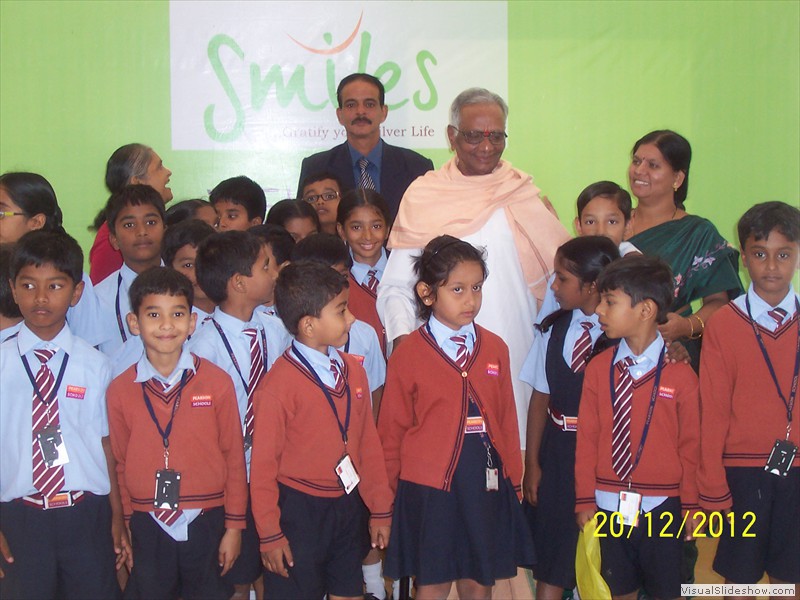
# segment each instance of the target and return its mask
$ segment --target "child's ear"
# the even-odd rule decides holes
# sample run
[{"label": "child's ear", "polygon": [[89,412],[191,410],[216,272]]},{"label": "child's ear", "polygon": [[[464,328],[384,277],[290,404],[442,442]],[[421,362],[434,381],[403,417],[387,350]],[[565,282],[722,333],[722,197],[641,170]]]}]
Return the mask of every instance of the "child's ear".
[{"label": "child's ear", "polygon": [[263,218],[258,216],[251,219],[250,220],[250,225],[253,226],[259,225],[263,224]]},{"label": "child's ear", "polygon": [[120,248],[118,244],[117,239],[114,233],[109,232],[109,241],[111,245],[115,250],[120,251]]},{"label": "child's ear", "polygon": [[433,295],[431,287],[427,283],[423,282],[418,282],[415,289],[417,294],[426,306],[430,306],[433,301]]},{"label": "child's ear", "polygon": [[648,298],[644,300],[640,303],[640,316],[643,322],[651,319],[655,321],[658,315],[658,308],[656,304],[653,300]]},{"label": "child's ear", "polygon": [[245,292],[247,288],[245,278],[239,273],[235,273],[228,282],[228,291],[230,292],[241,293]]},{"label": "child's ear", "polygon": [[126,320],[131,334],[138,336],[140,335],[140,331],[137,314],[131,312],[126,315]]},{"label": "child's ear", "polygon": [[37,213],[31,217],[28,221],[27,226],[30,230],[40,230],[45,226],[47,218],[44,213]]},{"label": "child's ear", "polygon": [[582,235],[580,218],[579,216],[574,219],[573,225],[574,223],[574,228],[579,238]]},{"label": "child's ear", "polygon": [[190,317],[190,325],[188,335],[189,337],[194,334],[196,328],[197,320],[197,314],[193,312],[191,312]]},{"label": "child's ear", "polygon": [[298,332],[304,336],[304,337],[309,338],[313,336],[314,326],[313,318],[309,315],[305,315],[307,316],[302,317],[298,323]]},{"label": "child's ear", "polygon": [[627,219],[624,224],[623,239],[624,240],[630,237],[633,233],[633,224],[631,219]]},{"label": "child's ear", "polygon": [[336,230],[338,235],[341,239],[345,240],[345,235],[344,228],[341,223],[336,222]]},{"label": "child's ear", "polygon": [[75,286],[70,304],[71,308],[72,307],[76,306],[82,296],[84,289],[85,285],[83,281],[79,281]]},{"label": "child's ear", "polygon": [[746,255],[745,250],[742,246],[739,250],[740,254],[741,261],[744,268],[746,269],[748,268],[747,261],[747,253]]}]

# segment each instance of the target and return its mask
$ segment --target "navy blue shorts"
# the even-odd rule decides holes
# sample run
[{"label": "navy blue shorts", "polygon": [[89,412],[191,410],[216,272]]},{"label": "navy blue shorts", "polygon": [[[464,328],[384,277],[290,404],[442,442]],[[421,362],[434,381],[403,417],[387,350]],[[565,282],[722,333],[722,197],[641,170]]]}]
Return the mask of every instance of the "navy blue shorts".
[{"label": "navy blue shorts", "polygon": [[363,596],[363,580],[361,564],[370,547],[368,531],[364,527],[365,520],[363,516],[367,510],[356,488],[350,495],[345,494],[337,498],[315,497],[279,483],[280,526],[289,543],[295,566],[288,569],[288,578],[269,572],[264,572],[265,596],[270,599],[322,599],[326,594],[347,597]]},{"label": "navy blue shorts", "polygon": [[[793,468],[786,478],[771,474],[758,467],[728,467],[725,472],[732,497],[733,531],[729,519],[724,519],[725,527],[719,541],[713,567],[715,571],[733,583],[746,584],[755,584],[761,579],[765,571],[773,578],[787,583],[800,583],[800,536],[797,531],[800,520],[800,468]],[[753,536],[744,537],[745,528],[750,525],[746,533]]]}]

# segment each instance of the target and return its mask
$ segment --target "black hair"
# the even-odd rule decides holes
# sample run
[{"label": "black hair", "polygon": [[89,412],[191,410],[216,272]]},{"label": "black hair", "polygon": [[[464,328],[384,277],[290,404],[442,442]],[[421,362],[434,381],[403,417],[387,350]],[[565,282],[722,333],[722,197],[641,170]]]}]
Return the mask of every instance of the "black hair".
[{"label": "black hair", "polygon": [[306,186],[325,180],[333,180],[336,184],[340,194],[344,191],[344,187],[340,178],[334,173],[327,171],[322,171],[320,172],[312,173],[306,176],[302,181],[297,193],[298,199],[302,201],[303,192]]},{"label": "black hair", "polygon": [[656,323],[661,324],[666,323],[667,313],[674,300],[674,286],[671,268],[666,262],[656,256],[634,255],[611,263],[601,274],[597,281],[598,292],[602,293],[616,290],[620,290],[630,297],[632,307],[641,302],[648,299],[652,300],[657,306]]},{"label": "black hair", "polygon": [[752,235],[756,241],[766,240],[772,231],[777,231],[792,242],[800,242],[800,210],[796,207],[780,201],[771,201],[754,205],[744,213],[737,225],[740,246],[743,250],[746,242]]},{"label": "black hair", "polygon": [[305,316],[319,317],[324,307],[343,290],[349,287],[348,279],[333,269],[315,261],[300,261],[288,265],[281,270],[276,283],[275,292],[275,308],[286,328],[292,335],[297,336],[299,321]]},{"label": "black hair", "polygon": [[216,234],[216,230],[205,222],[193,219],[180,222],[166,229],[162,242],[162,250],[161,255],[165,265],[171,267],[176,255],[181,248],[187,245],[191,245],[197,247],[207,238]]},{"label": "black hair", "polygon": [[62,212],[58,204],[55,192],[50,183],[41,175],[28,172],[8,172],[0,176],[0,188],[4,189],[13,202],[17,205],[28,219],[40,213],[45,216],[45,223],[41,229],[52,231],[65,232],[62,225]]},{"label": "black hair", "polygon": [[332,234],[321,233],[307,237],[296,244],[292,253],[292,261],[309,260],[317,261],[330,267],[339,264],[343,264],[349,269],[353,263],[348,247],[340,237]]},{"label": "black hair", "polygon": [[181,273],[169,267],[156,266],[150,268],[139,274],[130,286],[129,295],[131,310],[138,317],[141,306],[145,296],[153,294],[157,295],[182,296],[186,298],[190,311],[194,300],[193,287],[189,279]]},{"label": "black hair", "polygon": [[148,185],[142,184],[132,184],[124,187],[119,191],[112,193],[106,205],[105,211],[108,227],[111,234],[115,234],[116,221],[122,211],[129,206],[152,205],[158,212],[163,223],[165,219],[165,210],[163,200],[161,196],[155,189]]},{"label": "black hair", "polygon": [[10,243],[5,244],[0,244],[0,315],[9,319],[16,319],[22,317],[18,307],[14,300],[10,282],[11,262],[14,250],[14,245]]},{"label": "black hair", "polygon": [[631,219],[632,205],[630,194],[616,183],[609,181],[600,181],[591,184],[582,190],[577,199],[577,215],[580,220],[583,211],[590,201],[597,197],[601,197],[606,198],[615,202],[618,208],[622,213],[626,223]]},{"label": "black hair", "polygon": [[385,102],[385,88],[382,82],[377,78],[372,75],[364,73],[354,73],[347,76],[341,80],[337,88],[337,97],[338,107],[342,108],[343,104],[342,99],[342,92],[345,86],[354,81],[362,81],[373,85],[378,89],[379,95],[379,102],[380,106],[384,106]]},{"label": "black hair", "polygon": [[[462,262],[475,262],[479,264],[482,270],[484,279],[489,275],[485,261],[485,250],[480,250],[466,242],[449,235],[441,235],[431,240],[425,247],[423,251],[414,261],[414,270],[417,276],[417,283],[426,283],[434,296],[440,286],[446,282],[453,269]],[[420,296],[415,292],[418,314],[422,320],[426,320],[432,315],[432,307],[425,304]]]},{"label": "black hair", "polygon": [[36,230],[25,233],[15,244],[10,269],[10,279],[14,281],[22,269],[27,266],[40,267],[44,265],[52,265],[56,270],[68,275],[75,285],[82,281],[83,271],[83,253],[77,241],[65,232]]},{"label": "black hair", "polygon": [[674,202],[676,207],[683,209],[687,197],[689,181],[689,171],[691,159],[691,147],[687,139],[672,130],[657,130],[647,134],[636,142],[632,151],[633,155],[641,145],[655,145],[661,153],[664,158],[674,171],[682,171],[684,175],[683,183],[674,193]]},{"label": "black hair", "polygon": [[604,236],[581,236],[570,240],[561,245],[557,250],[556,257],[560,257],[566,264],[567,270],[585,284],[595,282],[605,267],[613,261],[620,258],[619,249],[613,241]]},{"label": "black hair", "polygon": [[225,231],[209,237],[204,240],[197,249],[195,269],[195,276],[198,284],[209,299],[216,304],[220,304],[227,299],[227,283],[234,275],[239,274],[248,277],[252,275],[252,270],[264,243],[260,238],[248,232],[238,231]]},{"label": "black hair", "polygon": [[[141,143],[133,143],[118,147],[107,161],[105,177],[105,184],[110,193],[120,192],[134,177],[141,178],[146,176],[153,154],[152,148]],[[89,229],[98,230],[106,221],[106,208],[104,207],[98,213]]]},{"label": "black hair", "polygon": [[262,224],[250,227],[248,231],[253,234],[264,240],[270,248],[278,266],[290,260],[295,245],[295,241],[291,234],[282,227],[278,225],[270,224]]},{"label": "black hair", "polygon": [[320,228],[319,218],[315,209],[308,203],[301,200],[293,199],[284,199],[279,201],[270,208],[265,221],[268,224],[278,225],[285,228],[285,225],[289,220],[297,218],[301,219],[308,218],[313,221],[318,231]]},{"label": "black hair", "polygon": [[343,195],[337,209],[337,222],[344,227],[345,223],[353,211],[360,207],[372,207],[384,220],[385,226],[388,227],[392,222],[390,212],[385,199],[375,190],[363,188],[358,188],[347,192]]},{"label": "black hair", "polygon": [[242,175],[230,178],[222,181],[216,185],[209,195],[209,200],[212,205],[216,205],[220,201],[228,201],[244,207],[250,220],[258,217],[263,221],[266,210],[266,198],[263,189],[252,179]]},{"label": "black hair", "polygon": [[189,199],[171,205],[166,211],[165,223],[168,228],[173,226],[183,221],[195,219],[197,212],[200,207],[207,206],[213,208],[213,205],[208,201],[201,199]]}]

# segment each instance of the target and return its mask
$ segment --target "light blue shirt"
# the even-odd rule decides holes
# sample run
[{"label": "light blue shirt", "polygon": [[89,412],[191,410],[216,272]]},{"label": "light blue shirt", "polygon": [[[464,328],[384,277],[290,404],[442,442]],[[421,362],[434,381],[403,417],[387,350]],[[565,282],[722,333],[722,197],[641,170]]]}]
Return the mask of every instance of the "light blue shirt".
[{"label": "light blue shirt", "polygon": [[458,349],[458,345],[449,338],[458,335],[466,335],[465,344],[469,353],[473,352],[476,335],[473,322],[464,326],[457,330],[453,330],[443,324],[432,315],[430,316],[428,323],[430,330],[437,344],[451,360],[456,361]]},{"label": "light blue shirt", "polygon": [[107,495],[110,490],[108,468],[101,438],[109,436],[105,394],[112,375],[108,359],[83,339],[73,335],[66,325],[52,341],[44,342],[22,323],[16,336],[11,336],[0,344],[0,501],[4,502],[37,493],[33,485],[31,436],[33,385],[27,376],[22,360],[24,355],[35,378],[41,363],[32,351],[36,349],[52,349],[58,352],[49,360],[48,366],[57,380],[65,355],[70,356],[57,393],[60,425],[69,460],[64,466],[65,490],[90,492],[99,495]]},{"label": "light blue shirt", "polygon": [[292,353],[296,356],[298,351],[305,358],[319,377],[323,384],[331,388],[335,388],[335,383],[334,376],[331,370],[331,360],[335,361],[341,370],[343,365],[341,357],[335,348],[329,346],[327,354],[324,354],[294,339]]},{"label": "light blue shirt", "polygon": [[[377,145],[365,156],[369,162],[366,171],[370,176],[375,185],[375,191],[380,193],[381,189],[381,183],[380,179],[383,147],[383,142],[381,139]],[[353,167],[354,180],[356,187],[359,187],[361,172],[358,162],[363,156],[348,143],[347,144]]]},{"label": "light blue shirt", "polygon": [[4,329],[0,330],[0,344],[4,341],[9,337],[17,333],[22,325],[22,320],[20,322]]},{"label": "light blue shirt", "polygon": [[350,270],[353,277],[360,285],[367,285],[368,275],[370,270],[376,270],[376,278],[380,281],[382,277],[388,261],[388,257],[385,248],[381,248],[381,255],[375,266],[371,266],[367,264],[356,261],[351,249],[350,253],[353,260],[353,265]]},{"label": "light blue shirt", "polygon": [[84,284],[83,292],[76,306],[68,308],[66,319],[73,334],[84,339],[92,346],[97,347],[113,338],[117,330],[115,318],[111,318],[103,307],[95,293],[95,289],[88,275],[84,274],[82,280]]},{"label": "light blue shirt", "polygon": [[752,318],[759,325],[770,331],[775,331],[778,327],[778,323],[767,313],[775,308],[781,308],[787,313],[782,322],[781,325],[792,319],[796,311],[796,303],[797,296],[792,285],[787,294],[778,305],[774,307],[762,299],[755,291],[752,283],[751,283],[746,294],[744,294],[732,301],[742,312],[747,313],[745,298],[749,298]]},{"label": "light blue shirt", "polygon": [[351,326],[349,334],[349,343],[337,349],[355,356],[365,369],[371,392],[384,385],[386,376],[386,365],[375,330],[365,322],[357,320]]}]

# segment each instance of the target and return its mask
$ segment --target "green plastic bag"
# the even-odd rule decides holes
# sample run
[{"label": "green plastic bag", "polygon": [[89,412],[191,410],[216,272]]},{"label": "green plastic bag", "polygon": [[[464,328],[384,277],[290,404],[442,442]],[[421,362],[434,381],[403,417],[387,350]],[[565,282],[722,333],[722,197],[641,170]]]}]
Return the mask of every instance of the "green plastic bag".
[{"label": "green plastic bag", "polygon": [[601,575],[601,567],[600,540],[595,534],[597,523],[595,515],[585,526],[579,535],[575,561],[577,585],[579,594],[582,600],[611,600],[611,591]]}]

